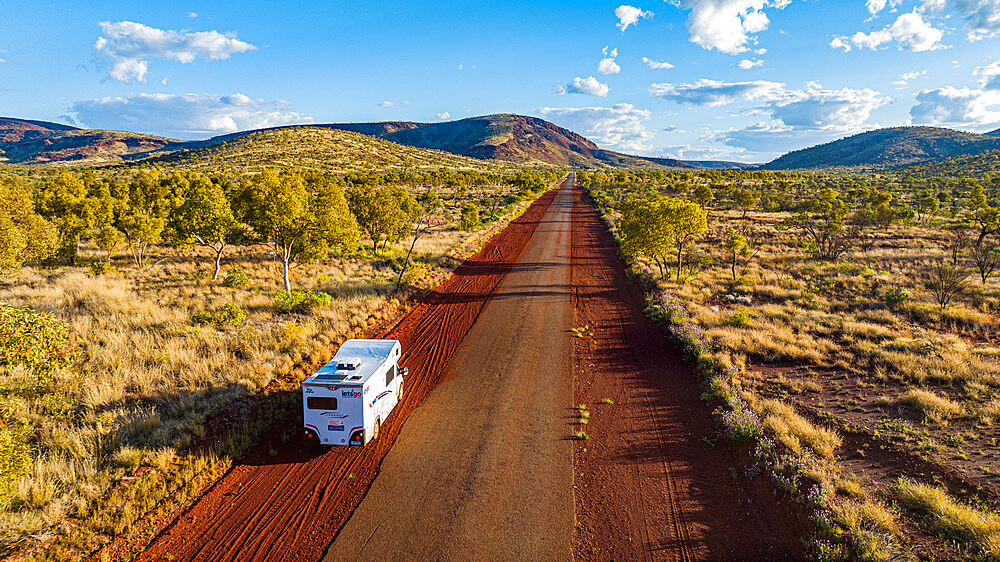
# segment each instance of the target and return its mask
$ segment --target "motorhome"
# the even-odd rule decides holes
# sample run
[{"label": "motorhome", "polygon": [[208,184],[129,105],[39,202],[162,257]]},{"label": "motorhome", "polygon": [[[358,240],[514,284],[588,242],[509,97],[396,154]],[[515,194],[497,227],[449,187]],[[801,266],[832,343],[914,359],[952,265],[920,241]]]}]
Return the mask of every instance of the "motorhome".
[{"label": "motorhome", "polygon": [[400,369],[398,364],[401,354],[401,347],[398,340],[350,339],[343,344],[332,359],[302,383],[304,421],[304,434],[306,439],[325,445],[364,445],[378,437],[381,426],[401,399],[406,369]]}]

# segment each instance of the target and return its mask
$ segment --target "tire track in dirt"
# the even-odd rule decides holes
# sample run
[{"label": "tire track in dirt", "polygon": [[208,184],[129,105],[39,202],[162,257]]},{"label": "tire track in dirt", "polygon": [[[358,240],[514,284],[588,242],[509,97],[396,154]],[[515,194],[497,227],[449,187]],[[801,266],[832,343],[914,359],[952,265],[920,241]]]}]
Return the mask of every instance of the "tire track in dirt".
[{"label": "tire track in dirt", "polygon": [[406,418],[435,386],[447,362],[477,318],[487,300],[517,260],[557,192],[551,189],[464,263],[439,288],[430,294],[384,337],[399,339],[404,349],[400,364],[409,368],[403,399],[382,426],[379,440],[365,447],[342,447],[323,450],[295,439],[279,448],[274,458],[267,453],[283,430],[299,434],[301,414],[278,428],[156,537],[138,560],[314,560],[320,558],[331,540],[363,498]]},{"label": "tire track in dirt", "polygon": [[615,243],[589,197],[576,188],[573,222],[573,256],[572,279],[575,295],[575,326],[587,328],[585,338],[575,338],[575,402],[586,405],[592,414],[584,428],[590,438],[576,443],[574,458],[575,494],[577,525],[572,545],[577,560],[774,560],[803,558],[795,523],[760,483],[733,476],[728,469],[739,465],[735,453],[718,435],[708,406],[699,398],[702,392],[692,368],[686,363],[662,329],[645,317],[643,290],[627,278]]}]

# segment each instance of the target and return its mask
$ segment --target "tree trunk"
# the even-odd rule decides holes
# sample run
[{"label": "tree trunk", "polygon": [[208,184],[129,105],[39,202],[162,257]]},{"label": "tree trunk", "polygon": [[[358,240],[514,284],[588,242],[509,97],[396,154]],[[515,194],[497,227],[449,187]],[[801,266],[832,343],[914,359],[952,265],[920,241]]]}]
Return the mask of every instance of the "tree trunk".
[{"label": "tree trunk", "polygon": [[221,257],[223,250],[223,246],[220,245],[220,247],[214,251],[216,251],[216,257],[214,261],[214,271],[213,280],[217,280],[219,276],[221,268]]},{"label": "tree trunk", "polygon": [[678,244],[677,261],[677,270],[676,274],[677,276],[677,280],[680,281],[681,276],[681,272],[683,261],[682,255],[683,249],[683,244]]},{"label": "tree trunk", "polygon": [[285,291],[291,292],[291,289],[289,275],[290,247],[288,248],[282,248],[282,252],[280,258],[283,268],[283,279],[284,287]]}]

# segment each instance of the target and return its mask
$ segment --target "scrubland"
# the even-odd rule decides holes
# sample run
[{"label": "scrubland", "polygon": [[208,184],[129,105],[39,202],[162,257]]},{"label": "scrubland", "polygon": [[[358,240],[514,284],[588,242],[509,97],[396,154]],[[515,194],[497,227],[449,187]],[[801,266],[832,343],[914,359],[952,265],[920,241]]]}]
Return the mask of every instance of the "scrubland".
[{"label": "scrubland", "polygon": [[[984,282],[970,256],[978,230],[961,204],[927,213],[902,213],[919,198],[916,188],[891,177],[827,177],[739,173],[678,177],[659,182],[642,176],[591,182],[591,191],[620,241],[633,274],[647,284],[653,317],[664,322],[696,363],[706,382],[706,398],[718,406],[720,430],[750,449],[750,467],[739,468],[743,478],[767,474],[780,492],[788,495],[816,528],[809,553],[818,559],[998,558],[996,526],[1000,504],[1000,450],[997,443],[1000,408],[1000,279],[990,274]],[[630,198],[674,197],[698,201],[698,183],[713,185],[714,198],[702,202],[708,226],[684,252],[683,267],[661,274],[653,257],[631,250],[622,210]],[[816,200],[820,189],[796,192],[787,185],[809,181],[836,185],[858,181],[890,191],[899,217],[886,225],[854,229],[865,202],[854,203],[854,215],[844,212],[840,225],[823,225],[840,233],[848,247],[836,256],[821,256],[802,216],[802,201]],[[784,181],[785,202],[767,205],[768,192],[780,191]],[[976,194],[965,180],[965,193],[954,192],[971,206]],[[734,243],[734,233],[745,238],[745,247]],[[752,190],[757,197],[745,197],[741,189]],[[988,233],[982,245],[996,245]]]}]

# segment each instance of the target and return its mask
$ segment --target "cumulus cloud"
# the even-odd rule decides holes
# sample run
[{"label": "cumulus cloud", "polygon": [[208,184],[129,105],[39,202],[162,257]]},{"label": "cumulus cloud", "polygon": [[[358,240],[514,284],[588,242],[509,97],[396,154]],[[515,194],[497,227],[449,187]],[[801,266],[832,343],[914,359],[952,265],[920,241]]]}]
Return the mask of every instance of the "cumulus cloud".
[{"label": "cumulus cloud", "polygon": [[644,56],[642,60],[649,68],[654,69],[670,69],[674,68],[674,65],[668,62],[659,62],[648,58]]},{"label": "cumulus cloud", "polygon": [[739,69],[747,70],[751,69],[756,66],[760,66],[764,64],[764,61],[760,59],[742,59],[737,65]]},{"label": "cumulus cloud", "polygon": [[[943,32],[939,29],[935,28],[923,18],[917,9],[911,12],[902,14],[891,24],[881,29],[867,34],[859,31],[850,37],[851,43],[858,48],[868,48],[874,50],[892,41],[897,41],[900,50],[904,49],[916,52],[941,49],[945,47],[939,43],[943,37]],[[846,53],[851,47],[847,42],[848,37],[838,37],[829,43],[831,47],[844,49]]]},{"label": "cumulus cloud", "polygon": [[1000,90],[1000,60],[987,65],[975,68],[974,74],[981,77],[980,82],[980,87],[984,89],[993,90]]},{"label": "cumulus cloud", "polygon": [[917,103],[910,110],[911,121],[915,124],[975,127],[993,126],[1000,122],[1000,91],[995,90],[947,87],[920,91],[916,97]]},{"label": "cumulus cloud", "polygon": [[182,138],[195,138],[244,130],[313,122],[313,116],[288,110],[286,102],[251,98],[241,93],[226,95],[204,94],[185,94],[181,95],[140,93],[121,97],[107,97],[74,102],[65,117],[75,123],[87,127],[103,129],[119,129],[154,133],[166,136]]},{"label": "cumulus cloud", "polygon": [[570,84],[564,86],[560,85],[557,91],[561,95],[569,93],[584,94],[599,97],[606,97],[611,89],[607,85],[600,82],[593,76],[586,77],[588,78],[575,77]]},{"label": "cumulus cloud", "polygon": [[609,47],[605,46],[602,51],[603,58],[601,60],[598,65],[598,72],[605,75],[612,74],[616,74],[621,71],[621,67],[616,63],[615,59],[618,55],[617,47],[609,51]]},{"label": "cumulus cloud", "polygon": [[[988,37],[996,36],[1000,31],[1000,0],[952,0],[948,2],[960,13],[965,16],[965,22],[969,39],[974,41]],[[945,0],[924,0],[925,9],[942,11],[946,3]]]},{"label": "cumulus cloud", "polygon": [[449,112],[448,113],[447,111],[436,114],[436,119],[441,120],[447,120],[451,118],[451,116]]},{"label": "cumulus cloud", "polygon": [[703,78],[693,83],[683,84],[660,83],[651,85],[649,90],[651,95],[679,103],[694,105],[719,106],[731,103],[740,99],[776,99],[782,94],[784,84],[766,81],[725,82]]},{"label": "cumulus cloud", "polygon": [[691,11],[687,21],[689,40],[707,50],[716,49],[724,53],[737,54],[748,50],[747,43],[756,42],[755,34],[767,29],[770,21],[763,9],[770,7],[781,9],[787,6],[791,0],[671,0],[674,5]]},{"label": "cumulus cloud", "polygon": [[645,127],[644,122],[650,118],[651,114],[649,110],[638,108],[627,102],[609,107],[562,108],[544,107],[537,111],[545,117],[562,126],[578,131],[602,146],[632,152],[644,152],[650,150],[648,143],[655,135]]},{"label": "cumulus cloud", "polygon": [[797,129],[816,129],[842,131],[858,130],[863,127],[873,111],[892,100],[874,90],[845,88],[837,90],[824,89],[819,83],[810,82],[803,90],[788,90],[778,99],[764,106],[774,119],[786,126]]},{"label": "cumulus cloud", "polygon": [[164,59],[188,63],[200,58],[204,60],[216,60],[225,59],[234,54],[257,49],[254,45],[237,39],[234,34],[224,34],[217,31],[185,32],[159,29],[129,21],[114,22],[100,22],[102,33],[94,44],[94,51],[97,58],[109,67],[108,74],[110,78],[124,82],[146,82],[150,59]]},{"label": "cumulus cloud", "polygon": [[389,108],[394,107],[400,105],[409,105],[410,101],[391,101],[387,100],[377,104],[381,107],[385,108]]},{"label": "cumulus cloud", "polygon": [[639,18],[649,19],[653,16],[653,12],[649,11],[645,11],[639,8],[624,4],[617,7],[614,11],[615,16],[619,19],[619,23],[615,25],[624,32],[630,25],[637,25]]}]

